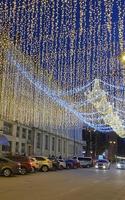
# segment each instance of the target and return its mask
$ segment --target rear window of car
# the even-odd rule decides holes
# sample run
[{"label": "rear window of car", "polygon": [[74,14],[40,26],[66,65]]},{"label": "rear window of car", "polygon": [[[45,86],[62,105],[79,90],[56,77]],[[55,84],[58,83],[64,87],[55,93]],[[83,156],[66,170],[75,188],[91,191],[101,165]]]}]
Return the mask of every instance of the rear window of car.
[{"label": "rear window of car", "polygon": [[81,161],[91,161],[93,159],[89,158],[85,158],[79,157],[78,160]]},{"label": "rear window of car", "polygon": [[60,162],[64,162],[64,160],[60,159],[59,160]]},{"label": "rear window of car", "polygon": [[8,157],[8,158],[14,161],[20,161],[24,162],[29,160],[28,157],[22,156],[12,156]]}]

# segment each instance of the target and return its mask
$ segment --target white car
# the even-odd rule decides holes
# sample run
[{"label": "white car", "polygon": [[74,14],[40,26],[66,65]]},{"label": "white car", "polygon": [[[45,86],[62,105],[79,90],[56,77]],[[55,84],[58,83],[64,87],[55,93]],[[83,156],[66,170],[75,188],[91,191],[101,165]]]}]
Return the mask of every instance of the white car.
[{"label": "white car", "polygon": [[110,163],[107,159],[104,159],[96,161],[95,166],[96,169],[110,169]]},{"label": "white car", "polygon": [[125,169],[125,157],[123,157],[117,156],[116,161],[116,168],[119,169]]},{"label": "white car", "polygon": [[88,168],[93,166],[93,162],[92,157],[84,157],[80,156],[76,157],[74,155],[73,159],[75,159],[79,161],[81,167],[87,167]]},{"label": "white car", "polygon": [[66,169],[66,162],[62,159],[57,160],[59,161],[59,168],[62,169]]}]

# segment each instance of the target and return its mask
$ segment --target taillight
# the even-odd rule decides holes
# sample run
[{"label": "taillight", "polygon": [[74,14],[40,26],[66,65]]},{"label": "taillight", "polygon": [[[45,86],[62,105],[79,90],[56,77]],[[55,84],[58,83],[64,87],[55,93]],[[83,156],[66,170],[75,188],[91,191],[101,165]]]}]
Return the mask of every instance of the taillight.
[{"label": "taillight", "polygon": [[17,163],[18,167],[21,167],[21,163],[17,162],[19,163]]},{"label": "taillight", "polygon": [[30,160],[29,164],[32,166],[32,162]]}]

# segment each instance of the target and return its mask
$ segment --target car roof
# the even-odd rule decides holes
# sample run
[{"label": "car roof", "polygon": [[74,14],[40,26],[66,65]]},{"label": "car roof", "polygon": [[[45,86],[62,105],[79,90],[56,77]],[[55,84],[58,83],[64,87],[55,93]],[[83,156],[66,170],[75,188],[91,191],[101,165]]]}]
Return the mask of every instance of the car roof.
[{"label": "car roof", "polygon": [[36,156],[33,158],[41,158],[48,159],[48,157],[42,156]]}]

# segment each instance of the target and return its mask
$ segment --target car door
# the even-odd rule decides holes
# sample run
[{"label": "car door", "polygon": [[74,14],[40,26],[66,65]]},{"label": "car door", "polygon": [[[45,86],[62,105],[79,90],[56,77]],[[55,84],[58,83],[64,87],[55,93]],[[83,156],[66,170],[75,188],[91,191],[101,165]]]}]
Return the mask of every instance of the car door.
[{"label": "car door", "polygon": [[85,164],[84,159],[83,157],[78,157],[79,162],[80,160],[80,165],[83,166]]},{"label": "car door", "polygon": [[2,170],[6,165],[8,163],[7,160],[3,159],[5,158],[0,158],[0,172],[1,174]]}]

